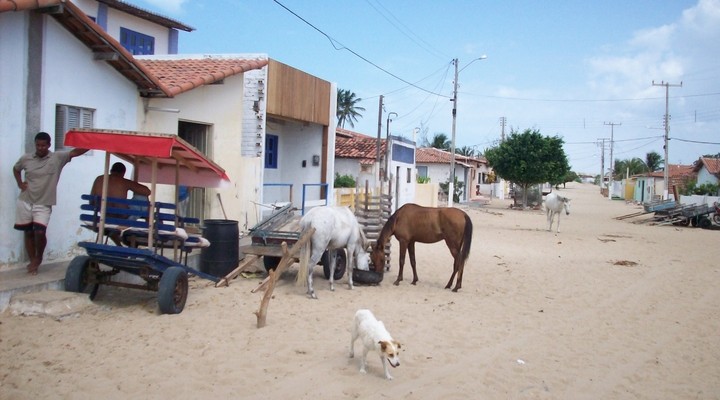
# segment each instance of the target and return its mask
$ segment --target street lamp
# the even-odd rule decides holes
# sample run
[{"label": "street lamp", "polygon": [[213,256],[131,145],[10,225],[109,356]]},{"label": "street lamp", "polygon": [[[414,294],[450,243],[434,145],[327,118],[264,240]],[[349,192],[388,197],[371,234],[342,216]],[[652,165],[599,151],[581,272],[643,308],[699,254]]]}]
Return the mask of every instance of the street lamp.
[{"label": "street lamp", "polygon": [[451,158],[450,179],[448,189],[448,207],[453,207],[454,184],[455,178],[455,148],[456,126],[457,104],[457,99],[458,77],[459,72],[463,70],[476,61],[486,59],[487,55],[483,55],[475,59],[474,59],[464,67],[458,71],[458,57],[453,60],[455,68],[454,85],[452,103],[453,101],[452,118]]},{"label": "street lamp", "polygon": [[397,118],[398,114],[394,112],[390,112],[387,117],[386,130],[386,150],[385,161],[384,180],[387,181],[388,177],[388,171],[389,163],[388,159],[390,155],[390,131],[389,126],[390,128],[390,122],[392,122],[392,118],[390,117],[394,114]]}]

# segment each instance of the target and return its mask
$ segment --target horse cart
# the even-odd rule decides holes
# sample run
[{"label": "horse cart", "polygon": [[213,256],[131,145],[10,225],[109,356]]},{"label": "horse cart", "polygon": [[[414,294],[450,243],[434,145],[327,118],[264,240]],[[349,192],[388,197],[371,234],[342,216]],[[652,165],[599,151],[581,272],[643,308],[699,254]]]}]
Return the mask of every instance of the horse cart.
[{"label": "horse cart", "polygon": [[[207,158],[198,150],[176,135],[139,133],[122,131],[76,129],[66,133],[65,146],[105,151],[104,181],[101,196],[82,195],[81,226],[96,233],[95,240],[78,242],[79,246],[85,249],[87,255],[77,256],[69,264],[65,278],[66,291],[85,292],[90,288],[90,298],[94,299],[100,285],[134,288],[158,292],[158,305],[161,313],[174,314],[182,312],[188,295],[188,274],[217,282],[220,278],[187,266],[188,253],[211,244],[200,234],[199,220],[180,216],[177,211],[177,200],[171,202],[157,202],[156,195],[159,183],[174,186],[177,199],[179,185],[198,187],[220,187],[229,181],[223,169]],[[136,200],[108,198],[110,154],[132,164],[139,182],[149,183],[151,194],[148,200]],[[108,236],[120,237],[125,247],[108,242]],[[128,273],[133,277],[121,276],[120,272]]]},{"label": "horse cart", "polygon": [[656,212],[654,218],[658,224],[670,224],[684,226],[692,225],[694,227],[709,228],[712,224],[709,214],[713,213],[715,210],[706,204],[690,204],[688,205],[679,205],[675,207],[662,210]]},{"label": "horse cart", "polygon": [[[278,207],[268,216],[249,230],[249,234],[252,244],[240,247],[242,253],[251,255],[262,256],[265,269],[269,271],[276,268],[284,255],[280,244],[284,242],[290,247],[299,241],[302,235],[299,224],[300,216],[296,214],[297,209],[291,203]],[[334,280],[340,280],[346,272],[347,262],[346,251],[343,249],[337,252]],[[330,262],[326,251],[321,258],[320,263],[323,267],[324,277],[330,279]],[[299,261],[297,256],[294,261]]]}]

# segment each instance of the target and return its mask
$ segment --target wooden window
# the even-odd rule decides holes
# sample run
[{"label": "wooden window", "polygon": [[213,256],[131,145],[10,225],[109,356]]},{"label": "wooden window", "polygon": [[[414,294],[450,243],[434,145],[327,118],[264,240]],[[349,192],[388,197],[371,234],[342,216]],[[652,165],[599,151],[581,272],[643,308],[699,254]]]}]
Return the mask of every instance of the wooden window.
[{"label": "wooden window", "polygon": [[60,150],[65,149],[64,142],[65,134],[68,130],[76,128],[93,128],[94,110],[87,108],[65,105],[56,105],[56,116],[54,146],[56,150]]}]

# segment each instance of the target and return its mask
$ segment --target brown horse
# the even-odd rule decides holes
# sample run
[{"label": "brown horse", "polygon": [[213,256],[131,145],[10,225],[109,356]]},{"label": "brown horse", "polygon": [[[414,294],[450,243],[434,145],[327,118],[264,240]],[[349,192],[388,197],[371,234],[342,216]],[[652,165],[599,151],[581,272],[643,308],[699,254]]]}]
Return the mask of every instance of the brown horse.
[{"label": "brown horse", "polygon": [[384,247],[393,234],[400,243],[399,264],[399,273],[394,285],[398,285],[403,279],[403,268],[405,260],[406,250],[409,250],[410,260],[413,272],[413,286],[419,280],[416,271],[415,242],[426,243],[435,243],[444,239],[454,259],[453,272],[445,288],[450,288],[457,273],[457,283],[451,291],[455,292],[462,287],[463,270],[470,251],[472,239],[472,223],[468,215],[461,210],[454,208],[439,208],[425,207],[410,203],[403,206],[392,215],[382,229],[372,252],[371,259],[375,267],[376,272],[381,273],[385,262]]}]

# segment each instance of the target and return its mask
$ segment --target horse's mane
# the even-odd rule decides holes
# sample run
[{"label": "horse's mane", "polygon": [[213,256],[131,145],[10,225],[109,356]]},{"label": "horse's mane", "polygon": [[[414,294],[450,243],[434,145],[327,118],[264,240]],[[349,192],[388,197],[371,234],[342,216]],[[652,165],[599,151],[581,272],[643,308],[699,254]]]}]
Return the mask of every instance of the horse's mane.
[{"label": "horse's mane", "polygon": [[378,248],[384,247],[394,232],[395,224],[399,210],[391,215],[383,227],[378,237],[376,244]]}]

